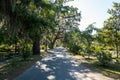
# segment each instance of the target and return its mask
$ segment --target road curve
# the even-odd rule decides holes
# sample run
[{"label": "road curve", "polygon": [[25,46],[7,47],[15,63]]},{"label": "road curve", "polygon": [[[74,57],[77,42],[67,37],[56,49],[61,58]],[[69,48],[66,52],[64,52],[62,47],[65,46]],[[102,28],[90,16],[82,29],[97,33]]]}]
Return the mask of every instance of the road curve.
[{"label": "road curve", "polygon": [[114,80],[112,79],[107,77],[97,72],[93,71],[86,67],[82,64],[79,63],[81,62],[78,62],[74,59],[66,52],[65,53],[65,49],[61,47],[57,48],[50,52],[53,54],[50,54],[39,61],[37,61],[35,65],[32,66],[32,67],[27,70],[22,74],[13,80]]}]

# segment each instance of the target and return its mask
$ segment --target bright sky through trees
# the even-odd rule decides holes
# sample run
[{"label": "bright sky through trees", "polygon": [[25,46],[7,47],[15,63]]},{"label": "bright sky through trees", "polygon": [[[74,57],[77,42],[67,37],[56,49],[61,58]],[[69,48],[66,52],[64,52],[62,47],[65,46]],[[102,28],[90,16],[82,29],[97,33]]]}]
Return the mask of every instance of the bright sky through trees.
[{"label": "bright sky through trees", "polygon": [[113,4],[112,2],[120,2],[120,0],[75,0],[70,2],[69,1],[68,5],[72,5],[76,7],[81,11],[82,17],[79,28],[81,29],[79,30],[84,30],[88,25],[93,23],[96,22],[95,26],[99,28],[103,26],[103,22],[108,18],[109,14],[107,12],[108,9],[112,8]]}]

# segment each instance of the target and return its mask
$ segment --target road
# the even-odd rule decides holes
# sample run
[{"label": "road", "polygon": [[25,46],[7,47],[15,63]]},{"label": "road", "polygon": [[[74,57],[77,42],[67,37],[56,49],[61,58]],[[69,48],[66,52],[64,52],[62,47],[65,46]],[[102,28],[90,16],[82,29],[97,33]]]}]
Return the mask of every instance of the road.
[{"label": "road", "polygon": [[30,68],[24,72],[19,76],[14,80],[114,80],[105,76],[100,73],[93,71],[86,67],[82,64],[74,59],[68,54],[70,53],[65,52],[66,50],[64,48],[60,47],[58,48],[57,48],[50,52],[52,53],[50,54],[39,61],[37,61],[35,65],[34,65]]}]

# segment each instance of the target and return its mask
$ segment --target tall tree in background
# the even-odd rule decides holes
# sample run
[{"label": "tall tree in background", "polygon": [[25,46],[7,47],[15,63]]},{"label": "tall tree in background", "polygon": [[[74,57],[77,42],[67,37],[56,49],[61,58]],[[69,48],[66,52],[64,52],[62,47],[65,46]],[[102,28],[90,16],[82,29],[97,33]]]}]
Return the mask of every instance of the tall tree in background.
[{"label": "tall tree in background", "polygon": [[[73,7],[71,7],[64,5],[65,3],[69,1],[69,0],[68,1],[64,0],[56,0],[55,4],[56,6],[56,16],[55,20],[56,18],[56,23],[57,23],[56,27],[50,35],[48,39],[51,39],[49,40],[50,42],[50,48],[53,48],[55,43],[57,40],[62,38],[63,39],[65,35],[65,33],[68,28],[78,26],[78,22],[80,21],[81,15],[79,11],[78,13],[78,9]],[[56,35],[53,35],[54,34]]]},{"label": "tall tree in background", "polygon": [[83,32],[82,30],[81,37],[83,42],[85,46],[85,49],[88,55],[89,58],[89,55],[93,52],[92,49],[92,43],[94,40],[94,38],[92,34],[95,29],[94,25],[92,24],[88,25],[88,26]]}]

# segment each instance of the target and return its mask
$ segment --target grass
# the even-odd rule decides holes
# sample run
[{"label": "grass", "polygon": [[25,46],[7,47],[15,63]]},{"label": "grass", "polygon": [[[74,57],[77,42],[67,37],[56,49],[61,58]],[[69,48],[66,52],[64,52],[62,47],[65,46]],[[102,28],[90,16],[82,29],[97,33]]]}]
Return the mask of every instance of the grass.
[{"label": "grass", "polygon": [[113,63],[115,64],[111,63],[107,65],[109,66],[103,66],[97,61],[93,61],[89,63],[89,65],[99,71],[105,75],[116,79],[120,79],[120,64]]},{"label": "grass", "polygon": [[92,70],[96,70],[96,71],[100,72],[109,77],[111,77],[115,79],[120,79],[120,62],[119,64],[117,63],[112,63],[107,66],[101,66],[100,62],[96,59],[98,58],[91,56],[93,57],[88,58],[88,56],[83,57],[79,55],[75,55],[77,56],[72,56],[75,58],[79,60],[86,66],[92,69]]},{"label": "grass", "polygon": [[0,68],[0,80],[12,80],[23,72],[34,64],[35,64],[36,61],[41,59],[42,57],[46,55],[45,51],[44,53],[43,51],[42,55],[34,55],[28,58],[27,60],[23,60],[22,58],[18,58],[9,60],[7,64],[5,65],[1,65],[4,66]]}]

